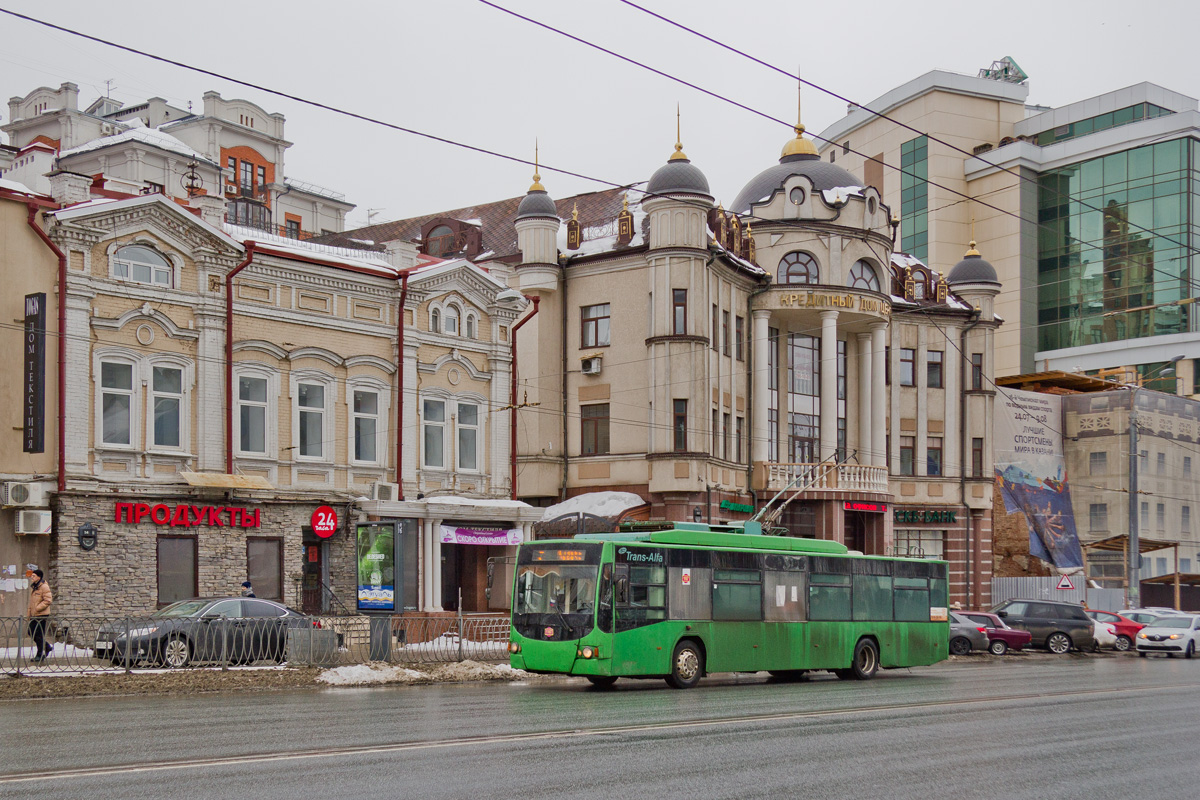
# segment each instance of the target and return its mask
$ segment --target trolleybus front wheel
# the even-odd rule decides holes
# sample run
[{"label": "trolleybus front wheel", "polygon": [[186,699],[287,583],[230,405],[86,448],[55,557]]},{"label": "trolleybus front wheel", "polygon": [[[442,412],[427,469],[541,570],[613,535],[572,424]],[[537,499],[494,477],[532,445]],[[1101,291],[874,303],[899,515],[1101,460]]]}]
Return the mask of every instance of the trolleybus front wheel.
[{"label": "trolleybus front wheel", "polygon": [[836,676],[841,679],[867,680],[872,678],[878,669],[879,663],[879,657],[878,650],[874,642],[868,639],[862,639],[856,645],[851,666],[845,669],[834,670]]},{"label": "trolleybus front wheel", "polygon": [[671,662],[671,671],[666,681],[672,688],[685,689],[694,687],[699,681],[703,673],[703,654],[698,644],[690,640],[683,640],[675,647]]},{"label": "trolleybus front wheel", "polygon": [[607,689],[612,687],[618,679],[614,676],[594,676],[590,675],[584,677],[589,681],[591,685],[599,689]]}]

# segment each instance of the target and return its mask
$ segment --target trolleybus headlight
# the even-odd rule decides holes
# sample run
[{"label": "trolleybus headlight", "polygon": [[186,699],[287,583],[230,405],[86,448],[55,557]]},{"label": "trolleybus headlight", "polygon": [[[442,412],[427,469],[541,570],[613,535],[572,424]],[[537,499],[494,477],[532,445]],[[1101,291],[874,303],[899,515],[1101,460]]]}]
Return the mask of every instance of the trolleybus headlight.
[{"label": "trolleybus headlight", "polygon": [[509,653],[519,653],[521,649],[519,644],[515,642],[510,642],[508,646]]},{"label": "trolleybus headlight", "polygon": [[586,659],[596,658],[598,655],[596,648],[589,646],[584,646],[577,652],[577,656]]}]

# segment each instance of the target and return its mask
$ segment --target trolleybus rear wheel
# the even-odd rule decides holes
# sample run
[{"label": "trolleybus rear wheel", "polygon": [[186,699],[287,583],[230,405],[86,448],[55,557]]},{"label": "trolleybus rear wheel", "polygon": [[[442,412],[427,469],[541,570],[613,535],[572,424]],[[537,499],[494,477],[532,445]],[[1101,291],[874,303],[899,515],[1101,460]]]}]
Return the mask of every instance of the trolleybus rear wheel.
[{"label": "trolleybus rear wheel", "polygon": [[670,675],[665,679],[672,688],[681,689],[693,688],[698,683],[703,673],[703,655],[699,647],[694,641],[685,640],[676,645],[672,657]]},{"label": "trolleybus rear wheel", "polygon": [[851,666],[845,669],[834,670],[836,676],[841,679],[867,680],[873,677],[878,669],[879,663],[879,657],[878,650],[874,642],[868,639],[862,639],[856,645]]}]

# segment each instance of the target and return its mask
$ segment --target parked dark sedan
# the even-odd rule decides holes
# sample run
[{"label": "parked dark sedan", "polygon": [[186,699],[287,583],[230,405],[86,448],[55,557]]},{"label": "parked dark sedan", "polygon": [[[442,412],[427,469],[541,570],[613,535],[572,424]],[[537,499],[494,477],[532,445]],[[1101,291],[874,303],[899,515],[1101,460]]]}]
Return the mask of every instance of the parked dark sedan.
[{"label": "parked dark sedan", "polygon": [[145,661],[161,666],[177,668],[201,661],[242,664],[266,659],[280,664],[286,659],[287,629],[316,627],[320,625],[294,610],[273,601],[249,598],[220,597],[216,598],[196,598],[177,602],[145,616],[104,624],[98,629],[94,655],[122,666]]},{"label": "parked dark sedan", "polygon": [[950,654],[958,656],[969,654],[973,650],[986,650],[988,646],[988,639],[986,635],[984,626],[960,615],[958,612],[950,612],[949,649]]},{"label": "parked dark sedan", "polygon": [[1014,629],[1010,627],[998,616],[987,612],[962,611],[956,613],[974,622],[985,626],[985,632],[989,641],[988,651],[995,655],[1003,655],[1010,649],[1018,651],[1031,642],[1032,636],[1028,631]]}]

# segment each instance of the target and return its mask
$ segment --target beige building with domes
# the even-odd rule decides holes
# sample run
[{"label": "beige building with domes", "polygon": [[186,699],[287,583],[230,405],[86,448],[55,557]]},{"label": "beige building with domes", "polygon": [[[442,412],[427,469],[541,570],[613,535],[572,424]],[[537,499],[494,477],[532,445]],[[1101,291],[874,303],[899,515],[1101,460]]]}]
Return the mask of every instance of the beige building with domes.
[{"label": "beige building with domes", "polygon": [[[554,201],[537,176],[525,196],[349,232],[337,240],[411,241],[429,256],[463,257],[481,264],[535,303],[515,328],[516,497],[542,507],[595,490],[638,493],[650,506],[652,519],[741,520],[764,508],[793,535],[833,539],[868,554],[900,553],[947,559],[951,565],[951,600],[978,607],[990,601],[992,352],[999,321],[992,308],[1000,286],[990,265],[974,251],[956,265],[932,265],[896,252],[892,209],[859,176],[821,160],[799,126],[777,162],[749,180],[730,204],[719,203],[704,174],[679,144],[642,188],[627,187]],[[451,242],[426,235],[434,229],[464,232]]]}]

